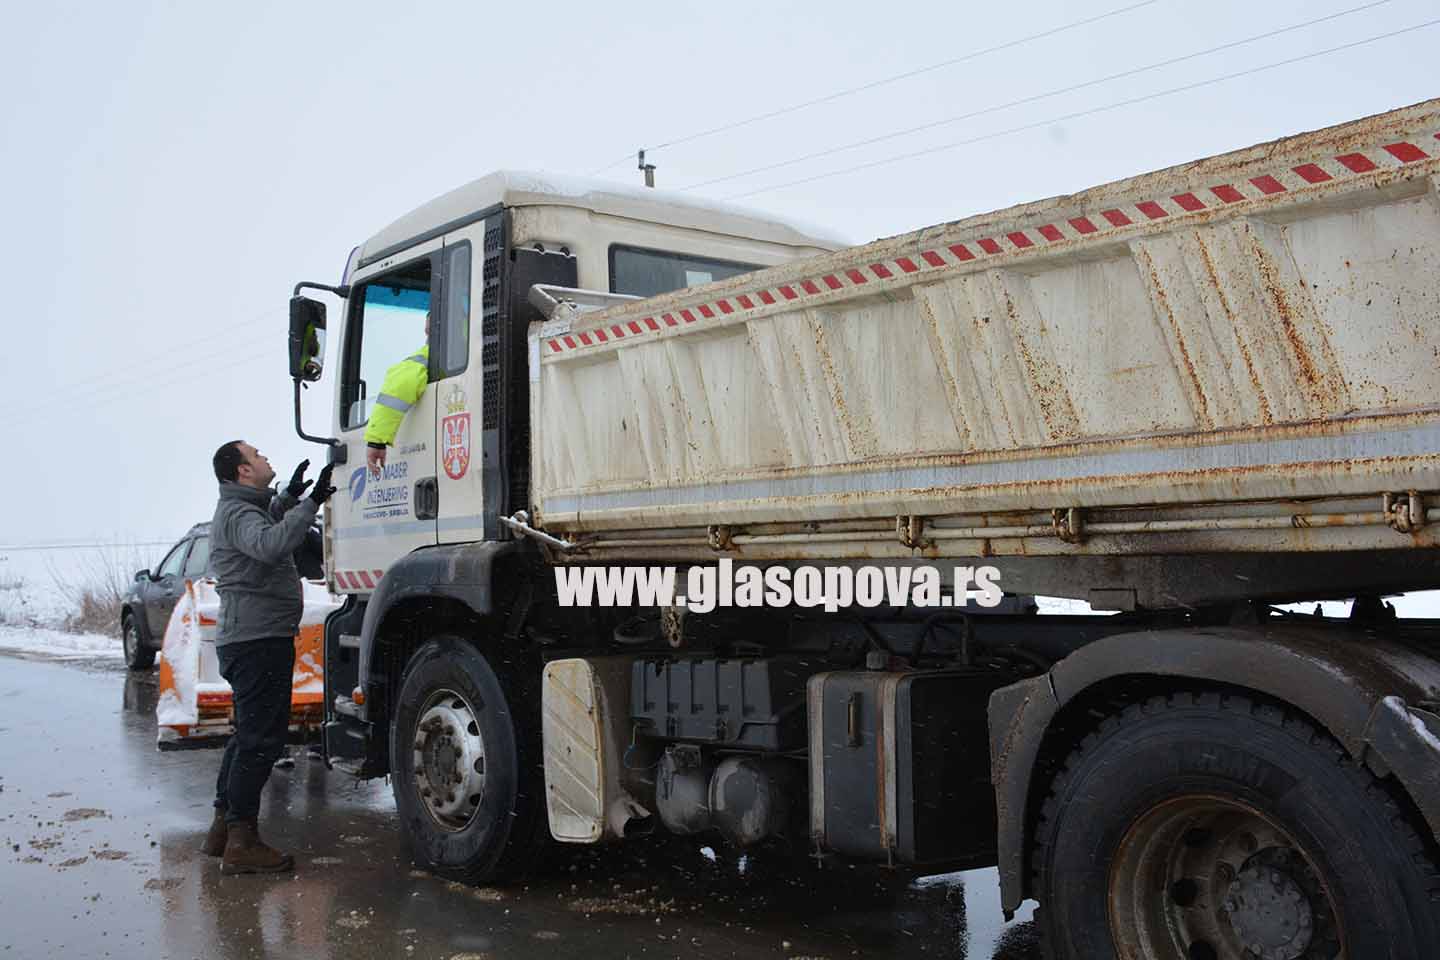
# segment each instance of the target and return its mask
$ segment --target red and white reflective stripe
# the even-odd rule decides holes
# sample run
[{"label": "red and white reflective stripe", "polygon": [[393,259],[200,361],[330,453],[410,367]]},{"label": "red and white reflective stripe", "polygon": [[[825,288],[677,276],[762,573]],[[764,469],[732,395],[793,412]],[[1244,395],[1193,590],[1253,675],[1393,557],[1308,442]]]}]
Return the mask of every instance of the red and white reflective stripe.
[{"label": "red and white reflective stripe", "polygon": [[1335,155],[1235,181],[1206,184],[1184,192],[1093,211],[988,236],[968,237],[914,253],[688,306],[675,311],[548,338],[549,355],[569,352],[675,327],[686,326],[867,285],[1001,257],[1037,251],[1055,245],[1133,229],[1156,221],[1176,219],[1332,183],[1395,170],[1415,163],[1440,158],[1440,131]]},{"label": "red and white reflective stripe", "polygon": [[336,570],[334,575],[336,582],[340,587],[351,590],[372,590],[377,586],[383,575],[383,570],[368,570],[350,571]]}]

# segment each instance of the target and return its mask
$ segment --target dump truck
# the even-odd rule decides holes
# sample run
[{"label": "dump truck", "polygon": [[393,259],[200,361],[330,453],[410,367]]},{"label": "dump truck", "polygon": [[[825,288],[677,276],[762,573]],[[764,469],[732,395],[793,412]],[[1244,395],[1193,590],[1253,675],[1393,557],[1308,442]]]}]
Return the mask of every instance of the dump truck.
[{"label": "dump truck", "polygon": [[[454,880],[499,882],[531,870],[554,844],[618,844],[652,830],[796,856],[796,870],[864,860],[917,870],[996,866],[1007,916],[1030,899],[1053,958],[1411,958],[1440,956],[1440,621],[1398,618],[1386,596],[1440,585],[1440,101],[1429,103],[858,246],[684,194],[517,174],[495,174],[424,205],[354,249],[339,284],[297,283],[288,333],[298,432],[327,446],[342,489],[327,506],[326,575],[345,603],[324,626],[327,757],[363,777],[390,776],[401,824],[418,863]],[[796,585],[821,571],[894,581],[940,577],[939,598],[843,604],[721,603],[687,609],[678,595],[587,606],[564,594],[574,575],[673,569],[684,583],[745,568]],[[376,465],[364,435],[386,366],[410,355],[426,365],[429,384]],[[326,307],[308,288],[342,300],[330,436],[302,430],[301,389],[323,373]],[[1073,598],[1110,613],[1055,617],[1039,611],[1030,596]],[[1296,601],[1352,599],[1344,617],[1294,607]],[[1006,593],[997,606],[974,597],[981,570]]]}]

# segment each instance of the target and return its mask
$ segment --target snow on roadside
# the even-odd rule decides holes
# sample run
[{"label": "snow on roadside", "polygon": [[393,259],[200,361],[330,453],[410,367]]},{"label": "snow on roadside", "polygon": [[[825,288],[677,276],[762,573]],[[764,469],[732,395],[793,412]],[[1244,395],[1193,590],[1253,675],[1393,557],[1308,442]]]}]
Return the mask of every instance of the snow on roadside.
[{"label": "snow on roadside", "polygon": [[11,651],[41,654],[61,659],[90,659],[101,657],[123,658],[123,650],[119,637],[92,633],[76,634],[50,628],[0,625],[0,651]]},{"label": "snow on roadside", "polygon": [[1040,596],[1036,596],[1035,599],[1040,615],[1108,615],[1117,612],[1109,610],[1094,610],[1089,603],[1083,600]]}]

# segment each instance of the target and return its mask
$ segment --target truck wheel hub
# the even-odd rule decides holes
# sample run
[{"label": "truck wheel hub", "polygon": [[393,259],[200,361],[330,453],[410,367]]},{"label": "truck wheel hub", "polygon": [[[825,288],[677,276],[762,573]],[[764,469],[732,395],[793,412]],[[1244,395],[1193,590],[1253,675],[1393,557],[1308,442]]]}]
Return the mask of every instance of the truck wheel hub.
[{"label": "truck wheel hub", "polygon": [[1227,912],[1234,932],[1247,949],[1265,960],[1295,960],[1304,954],[1312,939],[1314,919],[1308,897],[1300,885],[1288,872],[1268,867],[1257,859],[1243,869],[1228,889],[1222,909]]},{"label": "truck wheel hub", "polygon": [[1250,804],[1233,797],[1194,795],[1166,799],[1135,820],[1112,856],[1108,899],[1111,928],[1119,954],[1150,960],[1335,960],[1340,954],[1340,930],[1335,910],[1311,859],[1282,826]]},{"label": "truck wheel hub", "polygon": [[457,831],[464,828],[478,811],[484,790],[485,774],[485,747],[475,711],[464,697],[453,691],[441,690],[429,697],[414,730],[412,762],[415,784],[423,807],[442,830]]}]

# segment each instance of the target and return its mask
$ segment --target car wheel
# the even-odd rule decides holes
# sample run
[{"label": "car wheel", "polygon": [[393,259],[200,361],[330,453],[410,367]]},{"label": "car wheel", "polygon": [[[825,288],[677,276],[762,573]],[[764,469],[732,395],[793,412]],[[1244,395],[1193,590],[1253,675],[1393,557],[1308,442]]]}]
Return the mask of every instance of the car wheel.
[{"label": "car wheel", "polygon": [[[393,793],[414,862],[446,878],[463,882],[506,881],[530,872],[549,840],[539,736],[538,697],[524,697],[518,687],[520,678],[499,675],[475,646],[458,637],[441,637],[424,644],[411,658],[402,683],[391,728],[390,750]],[[522,721],[516,711],[534,711],[535,716]]]},{"label": "car wheel", "polygon": [[1343,957],[1379,960],[1440,956],[1440,875],[1423,841],[1383,784],[1308,720],[1272,705],[1214,692],[1156,697],[1109,717],[1070,754],[1042,809],[1036,832],[1034,863],[1047,956],[1059,960],[1119,956],[1148,960],[1332,960]]},{"label": "car wheel", "polygon": [[122,644],[125,662],[131,670],[142,670],[151,668],[155,662],[156,651],[144,644],[135,622],[133,614],[127,612],[122,615]]}]

